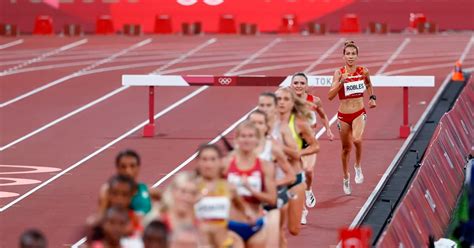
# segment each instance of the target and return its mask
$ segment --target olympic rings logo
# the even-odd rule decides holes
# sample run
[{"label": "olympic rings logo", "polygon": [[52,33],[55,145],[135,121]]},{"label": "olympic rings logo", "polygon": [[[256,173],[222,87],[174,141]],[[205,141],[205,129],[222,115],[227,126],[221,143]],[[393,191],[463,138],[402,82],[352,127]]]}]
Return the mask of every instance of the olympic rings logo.
[{"label": "olympic rings logo", "polygon": [[225,77],[222,77],[218,78],[218,83],[222,85],[228,85],[232,82],[232,78]]},{"label": "olympic rings logo", "polygon": [[[199,1],[197,0],[177,0],[178,3],[185,6],[190,6],[195,4]],[[212,6],[216,6],[221,4],[225,1],[223,0],[204,0],[203,2],[208,5]]]}]

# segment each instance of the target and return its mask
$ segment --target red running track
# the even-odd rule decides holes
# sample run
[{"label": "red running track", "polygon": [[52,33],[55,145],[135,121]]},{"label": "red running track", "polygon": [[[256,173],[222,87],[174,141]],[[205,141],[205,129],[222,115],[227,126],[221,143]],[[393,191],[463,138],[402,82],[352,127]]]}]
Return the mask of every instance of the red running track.
[{"label": "red running track", "polygon": [[[89,156],[142,122],[146,120],[146,90],[139,88],[125,89],[39,133],[17,143],[1,152],[0,176],[10,178],[33,179],[48,184],[5,185],[12,182],[0,178],[1,191],[19,194],[16,197],[0,197],[0,236],[0,247],[15,247],[20,232],[28,227],[37,227],[44,230],[52,248],[73,244],[81,238],[81,228],[86,217],[96,210],[97,195],[100,185],[114,172],[113,159],[118,150],[130,147],[141,152],[144,161],[140,180],[152,185],[188,158],[199,144],[208,142],[254,107],[259,92],[275,88],[238,87],[230,89],[218,88],[206,89],[157,119],[158,132],[155,138],[147,139],[141,138],[141,130],[134,132],[93,156]],[[203,46],[211,37],[158,37],[123,38],[110,47],[108,37],[88,37],[87,43],[25,67],[19,73],[1,77],[0,88],[9,95],[1,98],[3,102],[81,69],[143,40],[153,38],[151,42],[91,70],[91,74],[67,80],[0,109],[2,120],[0,145],[4,147],[23,136],[120,87],[120,75],[127,73],[148,73],[167,64],[163,73],[178,74],[222,74],[238,67],[235,74],[268,75],[282,75],[305,70],[337,42],[342,36],[309,37],[291,36],[271,36],[249,37],[216,36],[216,42]],[[340,149],[338,141],[329,142],[323,134],[321,141],[322,149],[318,157],[314,188],[318,201],[316,207],[310,211],[309,219],[300,236],[289,238],[290,247],[326,247],[337,244],[337,228],[349,225],[404,142],[397,137],[401,121],[401,89],[379,88],[377,92],[379,108],[369,111],[369,120],[365,138],[364,169],[366,181],[362,186],[353,184],[353,196],[343,196],[339,154],[332,152]],[[448,64],[457,60],[471,39],[469,35],[460,34],[449,36],[410,36],[410,41],[384,73],[395,71],[397,75],[436,75],[436,87],[431,89],[415,89],[410,91],[410,122],[416,122],[452,67]],[[352,36],[361,48],[360,63],[367,65],[374,75],[408,36],[399,35],[383,36],[363,36]],[[48,51],[73,41],[53,38],[54,43],[39,43],[37,37],[25,37],[23,44],[0,50],[1,63],[27,60],[38,55],[38,51]],[[160,88],[157,94],[156,113],[161,111],[198,88]],[[342,63],[340,47],[309,71],[330,74]],[[59,168],[63,171],[76,163],[76,167],[66,172],[60,172],[18,174],[4,165],[43,166]],[[325,100],[327,89],[320,88],[314,93],[321,96],[326,110],[331,118],[336,113],[337,103]],[[464,65],[468,67],[474,66],[473,53],[471,48]],[[179,56],[199,47],[202,48],[177,62]],[[241,63],[257,52],[259,56],[245,65]],[[65,65],[57,69],[40,69],[47,65]],[[415,70],[419,63],[427,66]],[[0,39],[0,45],[11,41]],[[56,175],[55,181],[46,181]],[[77,163],[88,156],[88,160]],[[259,53],[266,46],[266,52]]]}]

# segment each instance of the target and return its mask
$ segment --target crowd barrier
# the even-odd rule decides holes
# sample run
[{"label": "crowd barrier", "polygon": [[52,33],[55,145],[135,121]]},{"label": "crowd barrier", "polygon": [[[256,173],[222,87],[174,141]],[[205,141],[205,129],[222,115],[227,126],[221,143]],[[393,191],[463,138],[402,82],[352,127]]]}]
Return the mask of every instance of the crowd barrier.
[{"label": "crowd barrier", "polygon": [[463,184],[465,159],[472,149],[474,137],[474,84],[471,77],[467,84],[459,96],[451,110],[442,116],[421,162],[421,166],[414,178],[413,182],[395,212],[388,226],[377,243],[377,247],[426,247],[429,235],[433,235],[436,239],[442,237],[448,225],[460,191]]}]

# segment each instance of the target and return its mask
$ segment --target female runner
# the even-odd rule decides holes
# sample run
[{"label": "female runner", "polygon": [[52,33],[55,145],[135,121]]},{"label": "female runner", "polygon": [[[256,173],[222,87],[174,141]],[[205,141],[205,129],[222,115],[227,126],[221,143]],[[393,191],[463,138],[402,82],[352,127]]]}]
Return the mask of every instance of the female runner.
[{"label": "female runner", "polygon": [[[302,196],[294,197],[295,190],[299,192],[304,192],[304,188],[301,184],[304,173],[300,173],[302,170],[300,153],[296,142],[288,125],[283,125],[280,119],[280,114],[277,108],[278,103],[276,94],[271,92],[263,92],[258,99],[258,109],[266,113],[268,118],[269,134],[280,144],[292,167],[294,174],[299,173],[292,184],[288,185],[294,188],[290,192],[291,197],[288,204],[284,205],[280,210],[280,226],[282,229],[286,222],[290,234],[295,235],[299,234],[301,225],[300,221],[302,217],[301,212],[302,204],[304,204]],[[287,247],[286,236],[284,232],[280,232],[280,247]]]},{"label": "female runner", "polygon": [[[321,120],[326,130],[327,135],[332,142],[334,136],[330,128],[329,122],[326,113],[323,108],[320,98],[315,96],[308,93],[308,79],[305,73],[295,73],[292,77],[291,87],[299,98],[305,99],[309,103],[309,107],[311,111],[312,116],[311,123],[314,130],[317,124],[316,113],[317,113]],[[316,154],[311,155],[302,157],[303,163],[303,167],[305,171],[306,181],[307,186],[305,194],[306,196],[306,207],[310,208],[314,207],[316,203],[316,199],[312,190],[312,186],[314,173],[314,169],[316,162]],[[303,216],[302,223],[305,224],[305,212],[304,211]],[[303,144],[303,148],[307,148],[307,144],[305,141]]]},{"label": "female runner", "polygon": [[[232,211],[228,227],[231,230],[236,233],[244,240],[246,247],[264,247],[267,241],[267,233],[264,227],[265,222],[262,204],[276,205],[276,189],[274,181],[274,170],[272,166],[258,157],[256,150],[260,136],[259,130],[250,121],[245,121],[236,128],[236,145],[235,150],[224,159],[224,163],[225,167],[224,172],[228,182],[236,187],[238,194],[243,197],[245,204],[249,210],[245,215],[236,211]],[[251,220],[248,219],[251,215]]]},{"label": "female runner", "polygon": [[160,212],[159,220],[165,224],[170,235],[170,247],[198,247],[200,242],[198,223],[195,217],[194,210],[194,204],[197,202],[199,194],[197,186],[195,182],[195,174],[188,172],[181,172],[176,175],[171,183],[166,190],[163,195],[164,208]]},{"label": "female runner", "polygon": [[362,138],[367,118],[364,106],[363,92],[367,89],[369,96],[369,108],[376,108],[376,97],[371,82],[369,73],[366,67],[356,65],[359,50],[353,41],[346,41],[343,50],[343,58],[346,65],[335,71],[332,84],[328,94],[329,100],[334,99],[338,94],[340,101],[338,112],[338,125],[342,146],[342,150],[341,157],[343,169],[343,190],[346,195],[351,195],[350,176],[348,169],[349,157],[353,143],[355,147],[356,161],[354,166],[355,172],[355,184],[363,183],[364,178],[361,167],[362,143]]},{"label": "female runner", "polygon": [[201,233],[201,244],[206,247],[214,247],[218,248],[227,247],[232,247],[234,248],[243,247],[243,243],[241,239],[227,229],[230,212],[232,208],[244,214],[249,212],[244,203],[242,198],[238,195],[234,188],[224,179],[222,179],[222,152],[215,144],[207,144],[200,147],[197,154],[197,169],[196,167],[197,178],[196,182],[200,193],[200,199],[194,207],[197,219],[201,222],[199,225]]},{"label": "female runner", "polygon": [[[319,153],[319,142],[315,139],[313,130],[311,129],[309,121],[311,117],[304,101],[298,97],[291,88],[282,88],[276,91],[278,106],[278,110],[280,114],[280,121],[287,124],[297,145],[296,153],[299,160],[304,156]],[[289,204],[289,220],[289,226],[297,227],[294,231],[289,232],[296,236],[299,232],[304,205],[304,193],[306,186],[304,177],[305,173],[302,169],[301,163],[299,163],[295,169],[299,169],[295,183],[289,186],[289,187],[296,196]],[[308,144],[307,148],[303,148],[303,138]]]},{"label": "female runner", "polygon": [[265,208],[268,212],[268,230],[271,234],[268,239],[267,247],[278,247],[280,243],[284,243],[283,232],[283,225],[279,225],[284,222],[280,210],[288,203],[290,196],[289,197],[288,187],[295,179],[295,174],[291,165],[282,149],[282,145],[269,134],[270,129],[266,113],[257,109],[249,115],[248,119],[259,129],[260,133],[264,134],[261,138],[257,150],[257,154],[259,154],[259,158],[275,166],[275,177],[278,197],[276,206],[265,206]]}]

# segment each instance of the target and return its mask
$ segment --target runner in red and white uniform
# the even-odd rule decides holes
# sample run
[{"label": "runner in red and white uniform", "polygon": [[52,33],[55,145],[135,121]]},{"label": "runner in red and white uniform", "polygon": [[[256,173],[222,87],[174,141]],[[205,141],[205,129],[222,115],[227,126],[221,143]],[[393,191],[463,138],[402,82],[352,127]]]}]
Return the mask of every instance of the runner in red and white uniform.
[{"label": "runner in red and white uniform", "polygon": [[[325,111],[324,110],[320,98],[315,96],[308,93],[308,79],[305,73],[297,73],[292,76],[291,85],[290,87],[293,89],[297,96],[303,99],[306,99],[312,117],[310,125],[315,129],[317,124],[317,120],[316,115],[317,114],[321,120],[326,130],[327,135],[332,142],[334,136],[330,128],[329,121]],[[312,187],[313,180],[314,174],[314,168],[316,164],[316,154],[312,154],[310,155],[302,157],[304,172],[305,170],[306,183],[307,187],[305,192],[306,200],[306,207],[310,208],[314,207],[316,203],[316,199],[313,192]],[[308,212],[306,208],[303,211],[301,222],[303,224],[307,223],[307,218]],[[308,146],[307,142],[303,139],[303,148],[306,148]]]},{"label": "runner in red and white uniform", "polygon": [[264,208],[267,212],[268,220],[268,230],[272,235],[268,236],[267,248],[279,247],[281,248],[286,247],[284,244],[286,240],[284,230],[284,226],[286,214],[283,212],[287,211],[285,208],[289,200],[291,195],[288,190],[288,185],[291,185],[295,181],[296,175],[286,155],[283,150],[283,145],[270,134],[269,120],[267,114],[261,110],[258,109],[249,114],[248,118],[259,130],[261,134],[266,134],[260,138],[259,145],[257,148],[257,154],[259,154],[259,158],[274,166],[275,172],[275,182],[277,189],[278,198],[275,206],[266,205]]},{"label": "runner in red and white uniform", "polygon": [[376,97],[371,82],[369,73],[366,67],[356,65],[359,50],[353,41],[346,41],[343,50],[345,65],[339,69],[335,71],[332,85],[328,94],[329,100],[334,99],[338,94],[340,102],[338,113],[338,125],[342,146],[342,152],[341,157],[343,168],[343,189],[345,194],[351,194],[350,181],[350,176],[348,168],[349,157],[353,143],[354,144],[356,153],[356,164],[354,165],[355,173],[355,182],[358,184],[363,183],[364,179],[361,168],[362,142],[362,138],[367,118],[364,103],[363,93],[367,89],[369,96],[369,108],[376,108]]},{"label": "runner in red and white uniform", "polygon": [[276,205],[277,199],[274,170],[273,166],[259,158],[256,150],[261,136],[260,132],[256,126],[249,121],[244,121],[236,128],[236,145],[235,150],[224,159],[224,173],[228,182],[236,188],[237,192],[244,200],[245,208],[249,210],[244,214],[236,212],[231,212],[230,220],[228,222],[228,228],[239,235],[245,243],[245,247],[264,247],[267,241],[267,235],[265,224],[266,220],[263,210],[263,204]]}]

